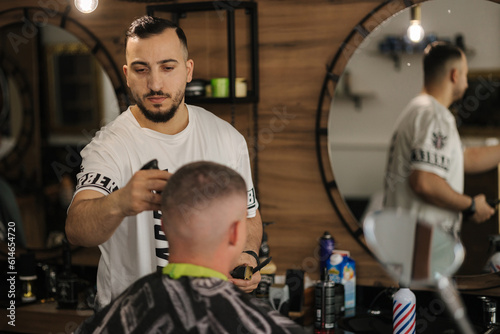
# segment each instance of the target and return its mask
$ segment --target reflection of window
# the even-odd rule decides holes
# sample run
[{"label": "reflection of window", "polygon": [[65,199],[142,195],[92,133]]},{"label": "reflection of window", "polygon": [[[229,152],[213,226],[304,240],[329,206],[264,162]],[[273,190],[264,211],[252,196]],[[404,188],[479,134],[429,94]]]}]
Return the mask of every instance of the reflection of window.
[{"label": "reflection of window", "polygon": [[500,127],[500,71],[470,71],[468,77],[468,88],[461,102],[454,105],[452,109],[456,115],[458,128],[461,133],[469,135],[480,134],[484,136],[498,136]]},{"label": "reflection of window", "polygon": [[99,127],[100,113],[99,102],[98,65],[86,46],[80,43],[70,43],[53,45],[47,47],[47,52],[49,87],[50,124],[51,130],[61,133],[78,132],[84,129],[91,130]]}]

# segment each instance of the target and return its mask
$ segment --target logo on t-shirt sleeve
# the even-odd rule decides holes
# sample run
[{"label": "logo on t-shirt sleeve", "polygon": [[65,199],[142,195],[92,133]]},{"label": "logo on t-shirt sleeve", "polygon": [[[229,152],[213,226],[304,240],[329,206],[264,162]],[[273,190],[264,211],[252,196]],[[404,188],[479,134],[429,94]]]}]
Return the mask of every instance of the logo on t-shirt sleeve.
[{"label": "logo on t-shirt sleeve", "polygon": [[108,177],[96,172],[90,172],[83,175],[79,178],[76,186],[76,190],[79,190],[81,188],[97,188],[103,190],[109,194],[119,189],[118,185]]},{"label": "logo on t-shirt sleeve", "polygon": [[433,136],[432,141],[433,144],[436,149],[442,149],[446,145],[447,137],[448,136],[445,136],[441,133],[440,132],[436,133],[435,132],[431,135]]},{"label": "logo on t-shirt sleeve", "polygon": [[411,163],[423,163],[438,167],[448,172],[451,164],[451,159],[445,155],[434,152],[427,151],[420,149],[413,149],[411,153]]},{"label": "logo on t-shirt sleeve", "polygon": [[247,191],[247,208],[250,209],[255,208],[256,204],[256,198],[254,188],[253,188]]}]

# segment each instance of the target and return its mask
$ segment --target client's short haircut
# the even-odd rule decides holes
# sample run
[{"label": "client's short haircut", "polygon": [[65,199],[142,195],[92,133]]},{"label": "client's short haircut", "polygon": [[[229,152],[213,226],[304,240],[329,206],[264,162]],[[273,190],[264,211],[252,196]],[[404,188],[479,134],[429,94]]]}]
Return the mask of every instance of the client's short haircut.
[{"label": "client's short haircut", "polygon": [[182,167],[171,176],[167,183],[162,195],[162,209],[168,212],[169,216],[173,215],[177,212],[184,216],[199,212],[210,205],[213,201],[222,199],[233,195],[246,197],[247,192],[245,182],[241,175],[232,169],[223,165],[212,162],[201,161],[188,164]]}]

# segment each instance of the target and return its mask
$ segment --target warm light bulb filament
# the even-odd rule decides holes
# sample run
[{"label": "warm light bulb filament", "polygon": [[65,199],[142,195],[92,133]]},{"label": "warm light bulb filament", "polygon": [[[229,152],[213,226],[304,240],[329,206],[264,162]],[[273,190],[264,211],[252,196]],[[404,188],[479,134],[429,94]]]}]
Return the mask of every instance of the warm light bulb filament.
[{"label": "warm light bulb filament", "polygon": [[422,41],[424,37],[424,30],[420,24],[420,21],[414,20],[412,20],[407,32],[408,37],[412,42],[417,43]]},{"label": "warm light bulb filament", "polygon": [[97,7],[98,3],[98,0],[75,0],[75,6],[80,12],[85,13],[90,13],[94,11]]}]

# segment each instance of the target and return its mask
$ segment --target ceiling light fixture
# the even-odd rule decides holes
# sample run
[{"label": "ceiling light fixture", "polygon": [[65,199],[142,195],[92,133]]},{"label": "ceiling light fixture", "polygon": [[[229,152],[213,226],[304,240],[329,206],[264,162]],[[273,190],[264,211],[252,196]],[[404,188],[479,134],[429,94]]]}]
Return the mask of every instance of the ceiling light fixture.
[{"label": "ceiling light fixture", "polygon": [[418,43],[422,41],[424,37],[424,30],[421,25],[421,8],[419,4],[416,5],[412,7],[411,8],[411,16],[410,25],[407,31],[407,35],[410,40],[415,43]]},{"label": "ceiling light fixture", "polygon": [[98,0],[74,0],[75,6],[80,12],[85,13],[89,13],[93,12],[97,7],[98,5]]}]

